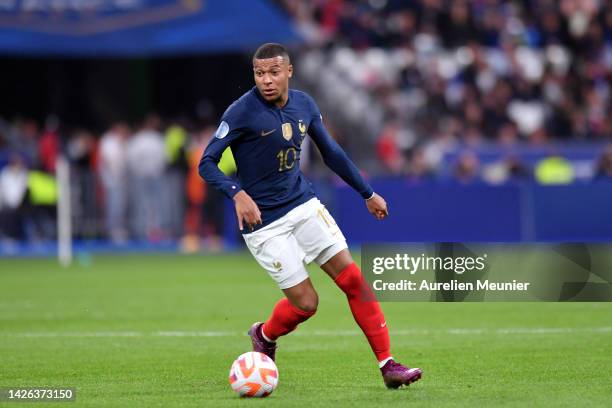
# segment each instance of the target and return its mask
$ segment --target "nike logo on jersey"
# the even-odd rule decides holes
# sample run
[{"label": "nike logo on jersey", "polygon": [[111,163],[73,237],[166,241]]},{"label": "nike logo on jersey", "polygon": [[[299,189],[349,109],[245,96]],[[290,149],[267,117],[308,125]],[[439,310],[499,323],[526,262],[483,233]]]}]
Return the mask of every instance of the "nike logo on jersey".
[{"label": "nike logo on jersey", "polygon": [[387,323],[386,324],[386,320],[385,322],[381,323],[380,327],[383,328],[385,327]]},{"label": "nike logo on jersey", "polygon": [[272,129],[274,130],[271,130],[267,132],[266,133],[263,129],[261,132],[261,136],[266,136],[270,134],[275,132],[276,130],[277,129]]}]

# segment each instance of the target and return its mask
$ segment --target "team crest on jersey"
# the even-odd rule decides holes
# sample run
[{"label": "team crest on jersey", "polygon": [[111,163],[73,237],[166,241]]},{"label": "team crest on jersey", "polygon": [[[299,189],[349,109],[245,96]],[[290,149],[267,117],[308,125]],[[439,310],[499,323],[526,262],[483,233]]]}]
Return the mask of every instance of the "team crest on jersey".
[{"label": "team crest on jersey", "polygon": [[215,138],[222,139],[228,135],[229,131],[229,125],[224,121],[222,121],[217,129],[215,133]]},{"label": "team crest on jersey", "polygon": [[282,126],[282,133],[285,140],[289,141],[292,139],[293,133],[291,123],[283,123]]},{"label": "team crest on jersey", "polygon": [[299,120],[298,125],[298,127],[302,136],[306,133],[306,126],[302,120]]}]

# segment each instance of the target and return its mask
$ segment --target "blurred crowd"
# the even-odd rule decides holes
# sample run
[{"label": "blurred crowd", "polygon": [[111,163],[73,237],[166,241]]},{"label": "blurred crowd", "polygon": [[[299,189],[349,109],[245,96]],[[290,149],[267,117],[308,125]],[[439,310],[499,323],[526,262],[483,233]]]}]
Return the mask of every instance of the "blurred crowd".
[{"label": "blurred crowd", "polygon": [[[298,79],[320,104],[327,125],[356,162],[372,176],[390,175],[416,181],[502,184],[517,181],[559,184],[612,178],[612,135],[612,8],[602,0],[312,0],[276,0],[296,22],[310,45],[293,55]],[[24,117],[0,122],[0,240],[41,240],[54,237],[57,197],[56,163],[60,154],[69,160],[73,224],[76,238],[108,238],[119,244],[131,239],[157,241],[181,239],[187,248],[220,245],[223,225],[223,196],[200,180],[196,169],[201,153],[214,131],[213,124],[196,126],[185,120],[163,121],[151,114],[138,124],[114,123],[102,131],[63,128],[58,118],[50,116],[42,123]],[[311,177],[316,178],[321,167],[316,154],[302,155]],[[227,174],[235,172],[234,158],[224,156],[220,165]]]},{"label": "blurred crowd", "polygon": [[[186,249],[197,249],[201,244],[213,248],[220,246],[223,223],[223,198],[213,189],[208,189],[198,175],[197,166],[204,147],[214,132],[214,128],[206,126],[195,128],[184,120],[163,124],[158,116],[150,115],[134,128],[123,122],[114,123],[100,135],[84,128],[65,132],[56,117],[49,116],[42,127],[33,119],[18,119],[13,122],[0,121],[0,239],[40,241],[56,237],[56,212],[58,197],[58,179],[56,175],[56,163],[61,154],[70,163],[70,196],[74,234],[76,238],[107,238],[119,244],[132,240],[160,241],[182,239]],[[236,170],[231,156],[223,169],[229,174]]]},{"label": "blurred crowd", "polygon": [[[198,173],[198,164],[203,150],[214,133],[213,126],[194,126],[187,121],[162,122],[156,115],[150,115],[135,127],[119,121],[99,134],[86,129],[62,130],[56,117],[50,115],[42,126],[33,119],[18,119],[12,122],[0,121],[0,241],[42,241],[56,237],[56,223],[59,183],[56,168],[60,156],[68,160],[70,171],[70,197],[74,237],[86,239],[106,238],[119,245],[132,240],[156,242],[180,240],[185,250],[196,250],[202,247],[215,249],[221,247],[224,224],[224,196],[201,180]],[[580,166],[565,157],[562,153],[537,156],[537,161],[531,165],[519,155],[507,157],[489,153],[458,149],[445,157],[443,167],[434,172],[428,167],[424,150],[413,150],[410,166],[403,176],[409,181],[428,181],[462,183],[486,182],[491,184],[530,180],[545,184],[568,184],[582,179]],[[612,146],[602,151],[583,151],[582,158],[588,168],[594,167],[594,172],[587,171],[589,180],[600,179],[612,180]],[[316,170],[321,166],[313,153],[302,155],[302,168],[312,180],[317,180]],[[237,170],[229,148],[219,163],[220,170],[231,176]],[[306,143],[306,150],[313,150],[312,144]],[[596,153],[596,160],[589,158]]]},{"label": "blurred crowd", "polygon": [[364,135],[359,136],[376,146],[379,158],[385,170],[398,174],[419,170],[435,171],[444,152],[459,144],[475,146],[491,143],[510,145],[520,142],[544,144],[557,140],[612,141],[612,110],[610,85],[612,78],[612,7],[604,0],[357,0],[317,0],[309,2],[283,0],[278,2],[293,16],[302,32],[314,46],[300,58],[299,69],[324,99],[349,121],[361,121]]}]

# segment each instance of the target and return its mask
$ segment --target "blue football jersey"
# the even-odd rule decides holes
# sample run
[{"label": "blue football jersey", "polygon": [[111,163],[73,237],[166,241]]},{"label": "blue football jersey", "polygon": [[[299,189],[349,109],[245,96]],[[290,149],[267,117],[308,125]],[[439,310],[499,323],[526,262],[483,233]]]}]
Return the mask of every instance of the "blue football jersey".
[{"label": "blue football jersey", "polygon": [[[231,199],[239,190],[245,190],[258,206],[262,215],[262,224],[255,226],[255,231],[278,219],[294,208],[315,196],[310,183],[300,171],[300,159],[302,142],[308,134],[320,150],[325,163],[366,199],[373,195],[373,190],[363,179],[355,166],[323,126],[321,114],[314,100],[304,92],[290,89],[287,103],[281,108],[266,101],[254,87],[233,103],[223,115],[214,136],[206,148],[199,164],[200,175],[209,183],[223,192]],[[223,152],[227,147],[231,148],[237,167],[237,180],[224,175],[217,166]]]}]

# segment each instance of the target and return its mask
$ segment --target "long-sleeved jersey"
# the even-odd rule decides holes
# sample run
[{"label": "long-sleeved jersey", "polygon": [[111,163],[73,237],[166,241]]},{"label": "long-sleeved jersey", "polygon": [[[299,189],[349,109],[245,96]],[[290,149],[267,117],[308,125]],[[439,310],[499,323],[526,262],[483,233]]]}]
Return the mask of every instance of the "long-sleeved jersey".
[{"label": "long-sleeved jersey", "polygon": [[[231,198],[241,190],[245,190],[257,204],[262,214],[262,224],[255,226],[255,231],[280,218],[294,208],[315,196],[310,183],[301,172],[299,165],[302,141],[308,134],[320,151],[326,165],[336,173],[365,199],[373,195],[372,187],[364,181],[356,167],[326,130],[319,109],[313,99],[304,92],[290,89],[287,103],[281,108],[266,101],[255,86],[233,103],[222,116],[220,125],[205,150],[199,164],[199,172],[202,178]],[[237,165],[237,180],[224,175],[217,166],[223,152],[229,145]]]}]

